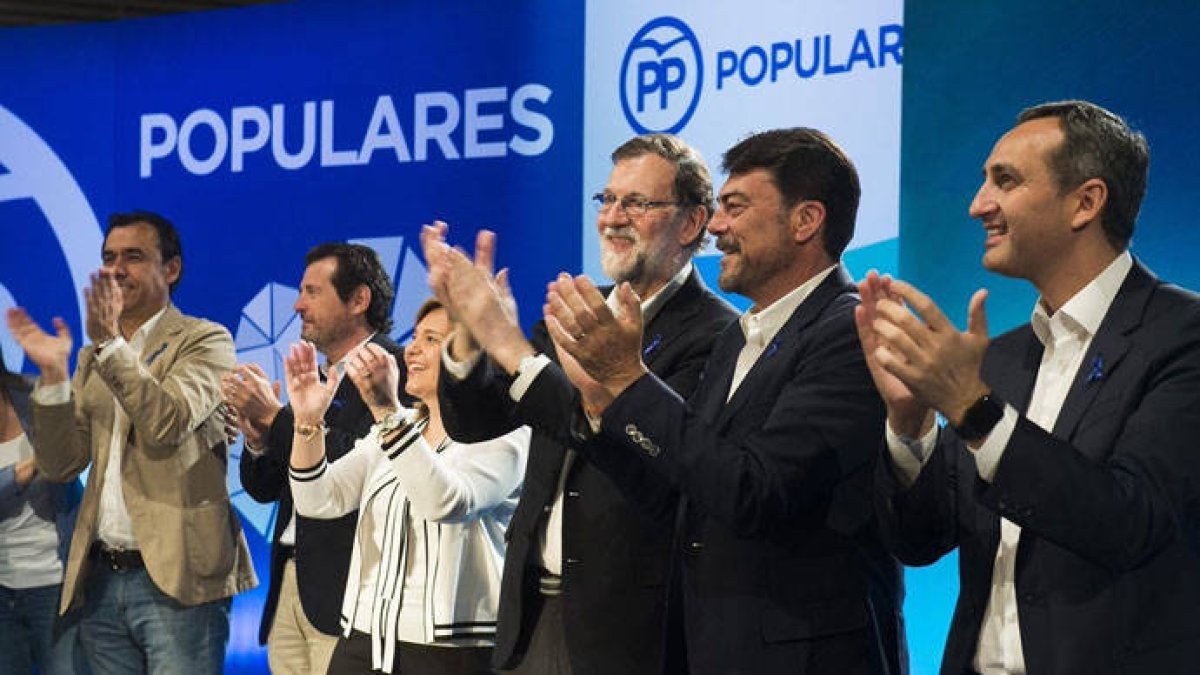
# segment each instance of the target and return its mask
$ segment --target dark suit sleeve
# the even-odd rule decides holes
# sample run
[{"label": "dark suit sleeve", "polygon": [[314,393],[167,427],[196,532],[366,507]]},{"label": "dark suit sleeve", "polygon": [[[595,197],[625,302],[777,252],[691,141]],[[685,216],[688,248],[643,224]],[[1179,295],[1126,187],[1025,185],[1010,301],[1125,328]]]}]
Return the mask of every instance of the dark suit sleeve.
[{"label": "dark suit sleeve", "polygon": [[[443,365],[439,374],[438,392],[443,422],[448,435],[456,441],[464,443],[477,443],[501,436],[527,423],[544,432],[556,435],[552,427],[543,428],[537,424],[521,419],[516,403],[508,393],[513,379],[483,353],[478,362],[465,379],[459,380],[449,373]],[[535,328],[534,348],[552,357],[543,347],[550,343],[538,336],[544,336],[544,325],[540,323]],[[553,420],[553,415],[562,408],[557,406],[537,418],[556,427],[563,427],[562,420]],[[569,406],[569,400],[562,403]]]},{"label": "dark suit sleeve", "polygon": [[882,455],[875,466],[875,509],[883,539],[894,556],[906,565],[922,566],[934,563],[959,544],[957,509],[961,476],[973,480],[974,466],[950,432],[941,432],[933,453],[925,464],[913,485],[906,487],[897,476],[888,449],[882,444]]},{"label": "dark suit sleeve", "polygon": [[763,426],[746,434],[729,435],[697,413],[655,376],[644,376],[617,398],[604,415],[603,432],[630,451],[645,454],[658,471],[708,512],[738,533],[749,535],[769,529],[778,524],[813,517],[813,506],[829,502],[843,477],[869,466],[878,443],[883,408],[870,381],[852,323],[852,312],[843,310],[822,319],[807,329],[809,344],[778,396],[758,397],[749,406],[770,406],[768,411],[748,410],[743,413],[756,416],[765,412]]},{"label": "dark suit sleeve", "polygon": [[267,503],[279,500],[286,480],[286,457],[269,442],[261,454],[256,454],[243,447],[239,464],[240,479],[243,487],[252,498],[261,503]]},{"label": "dark suit sleeve", "polygon": [[[1143,355],[1132,350],[1120,368],[1145,369],[1146,375],[1140,383],[1121,388],[1112,383],[1097,396],[1070,443],[1050,435],[1024,417],[1019,420],[990,485],[979,481],[979,499],[1004,517],[1102,567],[1121,572],[1136,568],[1184,535],[1196,540],[1197,504],[1200,497],[1200,451],[1196,450],[1200,433],[1200,318],[1194,312],[1191,320],[1181,327],[1172,327],[1169,348],[1153,354],[1151,363],[1137,363]],[[1112,420],[1121,420],[1111,452],[1101,459],[1090,457],[1087,448]]]}]

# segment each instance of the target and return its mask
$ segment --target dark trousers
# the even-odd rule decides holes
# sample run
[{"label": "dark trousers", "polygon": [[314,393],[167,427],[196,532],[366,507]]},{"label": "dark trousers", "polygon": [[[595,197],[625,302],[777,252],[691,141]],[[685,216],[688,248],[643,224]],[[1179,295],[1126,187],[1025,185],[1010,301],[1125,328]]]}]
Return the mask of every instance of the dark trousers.
[{"label": "dark trousers", "polygon": [[535,616],[527,647],[520,663],[513,670],[500,671],[508,675],[571,675],[571,666],[565,638],[563,602],[561,595],[549,595],[537,594],[529,599],[538,605],[531,608]]},{"label": "dark trousers", "polygon": [[[469,647],[435,646],[404,642],[397,642],[396,657],[391,671],[392,675],[488,675],[492,673],[490,662],[492,649],[488,647]],[[372,668],[371,643],[369,635],[354,630],[350,637],[338,639],[327,673],[331,675],[360,675],[364,673],[383,672]]]}]

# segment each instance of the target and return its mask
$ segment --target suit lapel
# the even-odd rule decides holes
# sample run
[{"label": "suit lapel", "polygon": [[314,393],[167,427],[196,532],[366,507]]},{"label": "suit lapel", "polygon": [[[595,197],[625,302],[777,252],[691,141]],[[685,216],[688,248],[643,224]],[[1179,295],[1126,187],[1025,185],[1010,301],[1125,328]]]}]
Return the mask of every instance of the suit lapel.
[{"label": "suit lapel", "polygon": [[654,364],[660,355],[669,351],[667,347],[674,342],[685,329],[699,308],[694,301],[698,294],[700,281],[694,268],[686,280],[664,304],[643,331],[642,342],[642,358],[647,367],[656,372]]},{"label": "suit lapel", "polygon": [[[772,375],[779,365],[793,363],[796,350],[800,348],[800,337],[804,330],[823,313],[828,304],[843,293],[852,293],[856,290],[844,268],[839,265],[826,279],[822,281],[798,307],[784,324],[752,366],[734,394],[722,411],[720,423],[723,424],[749,402],[755,399],[761,382]],[[733,365],[728,368],[729,377],[722,394],[726,394],[741,346],[732,356]],[[738,332],[742,345],[744,341],[739,324],[730,328]]]},{"label": "suit lapel", "polygon": [[1133,266],[1108,311],[1081,364],[1055,424],[1054,435],[1060,438],[1067,439],[1071,437],[1084,414],[1117,369],[1129,350],[1130,342],[1127,336],[1141,324],[1143,312],[1157,281],[1152,273],[1135,260]]}]

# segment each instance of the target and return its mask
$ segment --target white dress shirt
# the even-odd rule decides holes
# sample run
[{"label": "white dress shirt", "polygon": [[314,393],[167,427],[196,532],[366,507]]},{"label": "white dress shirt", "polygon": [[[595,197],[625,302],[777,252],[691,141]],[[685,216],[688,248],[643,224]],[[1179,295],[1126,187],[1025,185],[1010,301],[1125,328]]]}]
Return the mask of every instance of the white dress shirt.
[{"label": "white dress shirt", "polygon": [[[121,471],[123,452],[127,444],[130,428],[130,418],[118,400],[114,406],[114,418],[109,450],[109,458],[102,481],[98,513],[98,538],[108,547],[122,549],[137,549],[137,542],[124,498]],[[138,328],[128,341],[119,334],[95,354],[97,362],[102,363],[119,349],[130,348],[140,357],[145,347],[146,339],[166,311],[165,307]],[[37,403],[50,405],[64,403],[70,400],[70,381],[43,388],[39,383],[32,396]]]},{"label": "white dress shirt", "polygon": [[[1132,256],[1126,251],[1051,316],[1040,299],[1032,312],[1031,327],[1044,348],[1026,417],[1044,430],[1052,431],[1073,381],[1083,365],[1083,358],[1132,265]],[[992,586],[973,666],[982,675],[1023,675],[1025,670],[1015,589],[1015,561],[1021,530],[1020,526],[1001,518],[1001,537],[993,567]],[[913,483],[936,442],[937,426],[919,440],[903,439],[887,428],[888,449],[899,476],[907,486]],[[988,482],[992,482],[1020,415],[1011,405],[1006,405],[1003,417],[974,453],[979,477]]]},{"label": "white dress shirt", "polygon": [[765,351],[778,332],[815,288],[838,266],[835,264],[820,272],[767,307],[759,310],[752,309],[743,314],[738,320],[745,339],[745,343],[738,357],[727,398],[727,402],[733,397],[745,377]]}]

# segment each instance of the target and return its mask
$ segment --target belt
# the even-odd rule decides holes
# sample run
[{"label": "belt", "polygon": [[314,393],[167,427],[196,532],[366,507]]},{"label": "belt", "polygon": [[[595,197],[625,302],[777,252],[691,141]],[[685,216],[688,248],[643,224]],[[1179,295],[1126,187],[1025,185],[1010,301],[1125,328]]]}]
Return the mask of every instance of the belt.
[{"label": "belt", "polygon": [[111,548],[98,541],[93,544],[91,553],[94,558],[102,562],[114,571],[125,571],[144,568],[145,564],[140,551],[132,549]]},{"label": "belt", "polygon": [[278,554],[281,560],[294,560],[296,556],[295,550],[295,546],[283,544],[280,544],[278,550]]},{"label": "belt", "polygon": [[542,596],[553,597],[558,596],[562,594],[562,576],[554,574],[542,568],[538,568],[538,591]]}]

